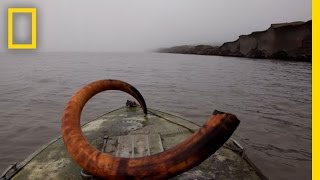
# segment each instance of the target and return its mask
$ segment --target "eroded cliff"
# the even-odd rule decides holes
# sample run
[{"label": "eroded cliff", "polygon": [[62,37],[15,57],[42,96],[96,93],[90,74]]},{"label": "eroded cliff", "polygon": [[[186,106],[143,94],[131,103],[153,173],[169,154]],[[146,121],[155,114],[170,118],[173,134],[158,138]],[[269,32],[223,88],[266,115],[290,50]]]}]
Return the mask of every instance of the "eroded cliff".
[{"label": "eroded cliff", "polygon": [[231,56],[255,58],[262,58],[279,59],[290,60],[311,61],[312,53],[312,22],[311,20],[307,22],[297,22],[277,24],[272,24],[268,29],[264,31],[254,32],[248,35],[241,35],[236,41],[224,43],[222,46],[213,47],[208,45],[188,46],[178,46],[170,48],[160,50],[160,52],[171,53],[193,54],[206,55],[212,55]]}]

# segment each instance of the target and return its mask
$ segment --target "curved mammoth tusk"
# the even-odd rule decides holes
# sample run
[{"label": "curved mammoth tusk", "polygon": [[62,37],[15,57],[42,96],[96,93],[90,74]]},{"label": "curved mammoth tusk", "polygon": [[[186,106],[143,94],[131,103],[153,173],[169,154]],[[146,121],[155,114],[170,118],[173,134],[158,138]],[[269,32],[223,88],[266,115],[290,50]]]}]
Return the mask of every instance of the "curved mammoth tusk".
[{"label": "curved mammoth tusk", "polygon": [[63,113],[61,129],[64,143],[70,155],[82,168],[99,177],[109,179],[165,179],[179,174],[199,164],[221,147],[232,134],[239,124],[239,121],[236,116],[226,113],[216,113],[210,117],[208,121],[197,131],[181,143],[172,148],[161,153],[145,157],[135,158],[122,158],[103,153],[88,143],[82,133],[80,125],[80,118],[81,112],[84,106],[89,99],[100,92],[107,90],[120,90],[128,93],[137,99],[143,109],[144,113],[147,114],[147,108],[144,100],[140,93],[131,85],[118,80],[99,80],[91,83],[85,86],[73,95],[69,101]]}]

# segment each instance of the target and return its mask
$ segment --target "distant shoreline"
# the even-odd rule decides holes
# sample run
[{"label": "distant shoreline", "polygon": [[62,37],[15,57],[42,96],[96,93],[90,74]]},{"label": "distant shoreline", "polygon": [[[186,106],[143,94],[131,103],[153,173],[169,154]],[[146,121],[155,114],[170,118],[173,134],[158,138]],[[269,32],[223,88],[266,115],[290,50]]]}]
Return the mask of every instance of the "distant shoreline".
[{"label": "distant shoreline", "polygon": [[231,42],[227,42],[220,46],[200,45],[193,46],[189,45],[177,46],[169,48],[164,48],[156,51],[162,53],[193,54],[200,55],[214,55],[225,56],[242,57],[251,58],[272,59],[291,60],[311,62],[312,58],[312,20],[305,22],[293,22],[289,23],[273,24],[265,31],[254,32],[248,35],[242,35],[235,41]]}]

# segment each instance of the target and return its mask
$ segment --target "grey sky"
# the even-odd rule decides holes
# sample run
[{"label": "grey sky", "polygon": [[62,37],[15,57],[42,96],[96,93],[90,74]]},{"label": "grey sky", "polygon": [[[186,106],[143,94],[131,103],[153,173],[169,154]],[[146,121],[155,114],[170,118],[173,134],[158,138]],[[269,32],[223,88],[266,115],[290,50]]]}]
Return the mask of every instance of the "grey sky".
[{"label": "grey sky", "polygon": [[7,24],[6,15],[8,7],[21,7],[25,6],[32,7],[37,7],[38,15],[38,51],[104,51],[108,52],[117,51],[145,51],[162,47],[187,44],[212,44],[235,40],[240,34],[248,34],[254,31],[267,29],[271,23],[275,23],[297,21],[305,21],[311,19],[311,0],[201,0],[49,0],[44,1],[34,0],[0,0],[0,7],[1,14],[0,21],[0,51],[6,50],[7,46]]}]

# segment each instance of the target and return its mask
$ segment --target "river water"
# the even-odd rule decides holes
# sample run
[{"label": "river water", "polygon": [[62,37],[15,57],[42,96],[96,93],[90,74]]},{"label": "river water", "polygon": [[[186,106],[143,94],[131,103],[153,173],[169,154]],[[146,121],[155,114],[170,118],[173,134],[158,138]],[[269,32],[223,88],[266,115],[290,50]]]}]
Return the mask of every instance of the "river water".
[{"label": "river water", "polygon": [[[179,55],[171,54],[145,53],[24,53],[0,53],[0,174],[11,162],[20,162],[38,148],[59,135],[61,116],[65,104],[75,90],[92,81],[102,79],[118,79],[128,82],[136,87],[143,95],[148,106],[154,108],[180,115],[200,124],[205,122],[214,109],[235,114],[241,121],[239,128],[235,132],[234,136],[246,149],[247,154],[269,179],[311,179],[311,63],[212,56]],[[85,107],[82,118],[82,123],[106,112],[124,105],[126,100],[131,98],[124,93],[111,91],[102,93],[93,98]]]}]

